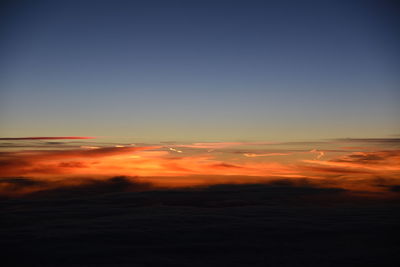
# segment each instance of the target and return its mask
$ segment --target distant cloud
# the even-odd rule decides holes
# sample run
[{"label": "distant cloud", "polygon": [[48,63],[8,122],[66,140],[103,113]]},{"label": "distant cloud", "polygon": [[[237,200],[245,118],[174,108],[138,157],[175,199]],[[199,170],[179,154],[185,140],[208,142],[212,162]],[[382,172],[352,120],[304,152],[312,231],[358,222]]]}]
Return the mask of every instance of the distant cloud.
[{"label": "distant cloud", "polygon": [[[321,185],[323,180],[345,189],[379,190],[384,191],[388,185],[397,185],[393,181],[400,176],[400,150],[388,149],[386,144],[374,145],[374,151],[354,151],[334,149],[335,144],[330,143],[328,150],[318,146],[310,148],[295,149],[291,148],[271,149],[264,148],[265,142],[256,143],[244,142],[217,142],[164,145],[137,144],[137,146],[119,145],[112,143],[82,142],[78,145],[65,143],[62,147],[52,143],[45,142],[39,147],[33,147],[28,141],[29,145],[20,144],[12,149],[0,152],[1,179],[6,179],[10,177],[28,177],[42,181],[73,181],[77,177],[88,177],[99,179],[121,175],[128,176],[137,176],[140,181],[149,182],[155,185],[165,187],[174,187],[193,186],[217,184],[222,182],[233,183],[249,183],[256,182],[264,183],[275,177],[290,179],[315,179]],[[379,185],[371,181],[379,178],[387,179]],[[246,146],[241,150],[237,150],[236,146]],[[9,183],[2,183],[8,188],[12,188]],[[336,146],[343,146],[340,142]]]},{"label": "distant cloud", "polygon": [[173,148],[169,147],[167,148],[171,151],[173,151],[179,153],[183,153],[183,151]]},{"label": "distant cloud", "polygon": [[318,151],[317,149],[313,149],[309,152],[314,153],[318,153],[317,158],[318,159],[322,158],[325,154],[325,152],[323,151]]},{"label": "distant cloud", "polygon": [[[94,172],[100,174],[105,171],[112,171],[115,169],[122,168],[129,160],[128,156],[135,152],[160,148],[160,146],[149,146],[147,147],[102,147],[94,149],[81,148],[77,149],[45,150],[29,150],[0,152],[0,165],[3,176],[22,175],[28,175],[28,176],[44,174],[49,175],[72,174],[79,173],[83,167],[91,170],[90,175]],[[111,168],[110,164],[114,161],[104,160],[114,156],[125,156],[123,163],[116,158]],[[96,169],[92,162],[97,159],[105,165],[104,169]]]},{"label": "distant cloud", "polygon": [[219,164],[214,164],[209,167],[219,169],[223,168],[221,169],[228,168],[243,168],[243,167],[231,164],[223,163],[217,163]]},{"label": "distant cloud", "polygon": [[389,163],[389,161],[394,161],[393,163],[397,162],[400,167],[400,150],[392,150],[388,151],[384,151],[366,152],[355,152],[349,155],[347,155],[333,161],[340,162],[348,163],[365,164],[369,165],[372,164],[380,164]]},{"label": "distant cloud", "polygon": [[335,139],[333,140],[339,142],[352,143],[387,143],[400,144],[400,138],[343,138],[339,139]]},{"label": "distant cloud", "polygon": [[277,144],[274,142],[203,142],[201,143],[183,144],[175,145],[175,147],[197,148],[202,149],[219,149],[231,147],[240,146],[247,146],[252,145],[250,146],[258,145]]},{"label": "distant cloud", "polygon": [[292,154],[290,153],[265,153],[261,154],[251,153],[244,153],[243,156],[251,158],[254,157],[260,157],[277,156],[284,156]]},{"label": "distant cloud", "polygon": [[106,179],[87,178],[83,179],[78,178],[66,180],[45,181],[27,177],[7,178],[0,179],[0,196],[5,196],[12,197],[30,194],[43,195],[47,195],[49,194],[57,196],[67,195],[69,196],[76,195],[80,196],[95,195],[113,192],[133,192],[149,190],[155,188],[150,182],[138,182],[134,177],[120,176],[115,177],[109,177]]},{"label": "distant cloud", "polygon": [[95,137],[91,137],[73,136],[64,136],[62,137],[23,137],[5,138],[0,138],[0,140],[55,140],[72,139],[95,139]]},{"label": "distant cloud", "polygon": [[[400,184],[400,150],[386,150],[384,151],[360,152],[354,152],[326,160],[302,160],[302,164],[298,164],[298,169],[303,171],[303,173],[309,173],[320,177],[319,179],[329,180],[330,178],[339,183],[341,187],[361,190],[374,191],[379,191],[386,186]],[[380,184],[379,184],[375,181],[380,181]]]}]

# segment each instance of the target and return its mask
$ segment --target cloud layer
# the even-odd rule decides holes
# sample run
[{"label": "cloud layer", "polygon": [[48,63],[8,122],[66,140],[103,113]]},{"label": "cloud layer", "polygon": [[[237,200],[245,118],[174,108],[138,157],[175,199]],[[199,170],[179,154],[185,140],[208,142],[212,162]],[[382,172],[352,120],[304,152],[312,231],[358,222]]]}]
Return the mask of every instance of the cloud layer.
[{"label": "cloud layer", "polygon": [[[17,145],[18,140],[14,139],[15,148],[0,152],[1,185],[0,190],[2,194],[15,194],[84,183],[85,178],[88,182],[93,180],[104,181],[116,176],[135,177],[135,182],[148,183],[158,187],[176,187],[199,186],[226,183],[267,183],[278,178],[295,180],[304,179],[317,186],[332,186],[355,190],[382,191],[389,191],[399,184],[400,170],[400,150],[394,145],[391,150],[384,146],[379,149],[379,142],[387,144],[386,140],[377,139],[373,148],[357,149],[361,146],[341,149],[343,142],[334,143],[328,141],[316,147],[316,142],[283,144],[271,142],[221,142],[184,144],[168,143],[168,145],[140,144],[118,144],[108,145],[92,142],[78,146],[65,144],[60,148],[51,143],[42,143],[35,149],[24,149]],[[24,177],[29,180],[17,180],[9,182],[16,177]],[[27,181],[29,181],[29,186],[25,186]]]}]

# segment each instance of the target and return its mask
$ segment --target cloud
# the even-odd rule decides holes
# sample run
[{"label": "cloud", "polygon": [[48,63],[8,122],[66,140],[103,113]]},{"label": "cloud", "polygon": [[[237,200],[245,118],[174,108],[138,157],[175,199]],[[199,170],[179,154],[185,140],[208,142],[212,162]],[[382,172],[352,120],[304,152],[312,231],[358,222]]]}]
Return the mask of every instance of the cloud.
[{"label": "cloud", "polygon": [[[61,174],[69,175],[79,174],[83,169],[87,169],[87,173],[83,172],[82,174],[90,174],[106,172],[113,168],[118,168],[118,163],[122,163],[118,159],[114,159],[114,166],[107,165],[107,158],[111,158],[117,156],[125,156],[125,161],[129,155],[140,151],[161,148],[160,146],[151,146],[147,147],[104,147],[93,149],[80,148],[78,149],[51,150],[28,150],[5,152],[0,152],[0,164],[3,176],[15,176],[26,175],[30,176],[34,175],[47,174],[49,175],[54,174],[60,175]],[[99,163],[103,163],[105,170],[95,167],[102,165]],[[95,159],[101,159],[97,166],[94,162]]]},{"label": "cloud", "polygon": [[400,193],[400,185],[391,185],[393,186],[388,186],[390,191],[393,192]]},{"label": "cloud", "polygon": [[[250,143],[229,142],[213,143],[192,143],[199,148],[195,150],[185,149],[184,153],[178,153],[180,145],[149,145],[143,144],[135,146],[91,143],[62,149],[48,143],[46,149],[6,151],[0,152],[0,160],[1,176],[6,177],[29,177],[43,181],[50,181],[74,179],[78,177],[89,177],[99,179],[117,176],[137,176],[141,182],[150,182],[156,186],[171,187],[194,186],[220,183],[221,181],[237,183],[265,182],[274,177],[286,178],[295,180],[305,178],[320,180],[335,180],[336,185],[345,188],[368,190],[384,190],[384,188],[368,181],[380,177],[393,179],[400,176],[400,150],[354,151],[316,148],[312,149],[295,149],[263,150],[253,143],[254,147],[247,147],[245,151],[230,149],[228,147]],[[210,152],[210,147],[219,148],[227,147],[216,152]],[[354,181],[358,180],[363,181],[364,185]]]},{"label": "cloud", "polygon": [[376,171],[400,171],[400,150],[391,150],[389,151],[360,152],[355,152],[325,161],[303,160],[303,162],[326,166],[343,168]]},{"label": "cloud", "polygon": [[114,177],[109,177],[105,179],[89,178],[91,177],[82,178],[78,178],[67,180],[57,180],[53,181],[43,180],[38,180],[34,178],[20,177],[22,178],[4,178],[0,179],[0,196],[7,197],[13,197],[36,194],[36,196],[43,196],[56,195],[59,197],[63,195],[73,196],[72,195],[84,196],[118,192],[132,192],[145,191],[156,188],[151,183],[147,182],[140,182],[135,180],[135,177],[118,176]]},{"label": "cloud", "polygon": [[252,158],[253,157],[260,157],[277,156],[282,156],[291,155],[291,153],[265,153],[261,154],[251,153],[244,153],[243,156]]},{"label": "cloud", "polygon": [[64,168],[84,168],[88,167],[87,165],[81,162],[77,161],[72,161],[68,162],[60,162],[58,165],[59,167]]},{"label": "cloud", "polygon": [[275,142],[202,142],[202,143],[182,144],[175,145],[175,147],[197,148],[200,149],[219,149],[231,147],[240,146],[257,146],[262,145],[275,144]]},{"label": "cloud", "polygon": [[333,160],[333,161],[338,162],[343,162],[360,164],[364,165],[377,164],[383,164],[391,162],[396,163],[396,162],[400,164],[400,150],[388,150],[390,151],[386,151],[364,152],[355,152],[349,155],[346,155],[338,159]]},{"label": "cloud", "polygon": [[[370,174],[371,172],[367,170],[354,169],[350,168],[343,167],[337,166],[302,166],[301,169],[315,172],[326,173],[348,174]],[[311,161],[306,161],[309,162]]]},{"label": "cloud", "polygon": [[325,152],[323,151],[318,151],[317,149],[313,149],[309,152],[313,153],[317,153],[318,155],[317,154],[317,159],[318,159],[322,158],[325,154]]},{"label": "cloud", "polygon": [[333,141],[337,142],[346,143],[385,143],[396,144],[400,144],[400,138],[343,138],[341,139],[334,139]]},{"label": "cloud", "polygon": [[97,137],[91,137],[73,136],[64,136],[62,137],[22,137],[4,138],[0,138],[0,140],[55,140],[72,139],[94,139]]},{"label": "cloud", "polygon": [[[327,160],[301,160],[302,163],[297,166],[299,170],[306,174],[312,174],[320,179],[327,180],[334,179],[341,187],[351,189],[358,190],[379,191],[384,190],[383,185],[392,185],[399,182],[400,174],[400,150],[386,150],[382,151],[360,152],[354,152],[335,157]],[[375,181],[379,180],[380,184]]]},{"label": "cloud", "polygon": [[223,163],[219,163],[215,164],[209,166],[212,168],[219,169],[223,169],[228,168],[228,169],[232,168],[236,169],[239,168],[243,168],[243,167],[231,164]]},{"label": "cloud", "polygon": [[50,156],[52,159],[63,158],[69,158],[90,157],[94,158],[125,154],[145,150],[149,150],[161,148],[161,146],[149,146],[145,147],[89,147],[91,149],[87,149],[88,147],[83,147],[83,149],[57,150],[25,150],[18,152],[4,152],[0,154],[0,156],[6,157],[8,156],[13,157],[17,157],[35,159],[39,159],[43,158],[50,159]]},{"label": "cloud", "polygon": [[175,149],[175,148],[168,147],[169,150],[172,151],[179,153],[183,153],[183,151]]},{"label": "cloud", "polygon": [[[84,196],[121,192],[131,192],[146,191],[158,189],[168,190],[172,187],[156,181],[165,180],[165,177],[148,177],[114,176],[101,178],[95,177],[80,177],[64,179],[51,180],[39,179],[30,177],[0,178],[0,196],[7,197],[20,197],[24,195],[46,196],[69,197],[73,195],[84,197]],[[198,176],[169,177],[168,180],[174,180],[183,182],[186,180],[198,181],[195,183],[181,183],[180,188],[197,188],[203,190],[222,188],[231,188],[244,189],[245,185],[263,187],[273,186],[296,187],[318,187],[319,183],[308,178],[296,179],[290,179],[282,177],[270,177],[269,179],[264,177],[215,175],[207,176]],[[214,165],[213,168],[237,168],[239,167],[226,164]]]}]

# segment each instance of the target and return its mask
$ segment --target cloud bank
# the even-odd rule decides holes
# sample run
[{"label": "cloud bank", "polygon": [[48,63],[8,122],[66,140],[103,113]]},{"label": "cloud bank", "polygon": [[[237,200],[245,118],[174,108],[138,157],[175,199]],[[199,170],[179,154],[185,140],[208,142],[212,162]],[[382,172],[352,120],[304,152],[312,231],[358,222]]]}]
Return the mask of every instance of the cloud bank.
[{"label": "cloud bank", "polygon": [[[14,150],[0,151],[1,186],[0,191],[4,194],[12,194],[37,191],[46,188],[53,188],[83,183],[83,181],[105,181],[113,177],[135,177],[135,182],[148,183],[156,187],[169,188],[210,185],[224,183],[240,184],[253,183],[268,183],[277,178],[294,180],[305,179],[317,187],[334,186],[350,190],[389,191],[399,185],[400,169],[400,149],[389,149],[385,146],[371,150],[343,149],[333,147],[330,141],[315,148],[315,141],[312,145],[301,144],[301,149],[288,148],[285,142],[280,148],[275,142],[263,142],[257,143],[235,142],[179,144],[171,143],[167,145],[139,144],[120,144],[106,145],[92,142],[86,145],[76,146],[66,144],[61,148],[54,148],[54,144],[43,144],[39,149],[22,149],[18,146]],[[14,181],[15,177],[23,177]],[[29,186],[24,185],[29,181]],[[384,143],[387,141],[378,139]]]}]

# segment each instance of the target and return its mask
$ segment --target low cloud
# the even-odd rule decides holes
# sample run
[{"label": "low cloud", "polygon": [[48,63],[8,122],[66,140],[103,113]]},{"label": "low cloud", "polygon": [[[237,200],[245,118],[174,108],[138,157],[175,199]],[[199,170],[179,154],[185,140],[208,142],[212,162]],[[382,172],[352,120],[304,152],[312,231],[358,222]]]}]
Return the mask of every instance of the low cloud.
[{"label": "low cloud", "polygon": [[145,191],[156,188],[151,183],[147,182],[140,182],[135,180],[135,177],[118,176],[114,177],[109,177],[105,179],[89,178],[90,177],[82,178],[78,178],[66,180],[56,180],[52,181],[46,180],[39,180],[35,178],[29,178],[25,177],[19,178],[4,178],[0,179],[0,196],[5,197],[20,197],[26,195],[48,196],[50,194],[60,196],[61,194],[70,196],[73,195],[84,196],[120,192],[132,192]]}]

